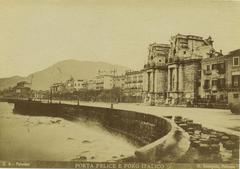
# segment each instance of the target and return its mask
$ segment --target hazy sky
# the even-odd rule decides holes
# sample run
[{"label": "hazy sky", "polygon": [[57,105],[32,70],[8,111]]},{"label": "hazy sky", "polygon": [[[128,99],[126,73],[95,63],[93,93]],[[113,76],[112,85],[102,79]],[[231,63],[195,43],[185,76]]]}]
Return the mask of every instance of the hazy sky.
[{"label": "hazy sky", "polygon": [[27,75],[33,72],[46,68],[51,65],[62,60],[68,59],[72,59],[96,61],[101,61],[128,66],[137,69],[142,68],[148,52],[147,48],[149,44],[155,42],[168,43],[170,36],[178,33],[187,34],[194,34],[202,36],[206,38],[211,35],[215,42],[215,47],[217,50],[222,49],[226,53],[231,50],[240,48],[240,2],[214,1],[208,1],[198,0],[186,1],[136,0],[28,0],[0,0],[0,77],[4,77],[16,75]]}]

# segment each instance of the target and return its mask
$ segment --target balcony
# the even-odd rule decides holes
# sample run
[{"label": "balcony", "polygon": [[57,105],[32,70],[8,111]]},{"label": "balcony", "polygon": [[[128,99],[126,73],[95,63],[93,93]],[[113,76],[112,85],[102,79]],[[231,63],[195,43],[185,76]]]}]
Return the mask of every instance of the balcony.
[{"label": "balcony", "polygon": [[105,82],[101,81],[97,81],[99,82],[96,82],[96,84],[103,84]]},{"label": "balcony", "polygon": [[211,89],[211,90],[215,92],[218,91],[218,86],[217,85],[213,85]]},{"label": "balcony", "polygon": [[212,73],[212,71],[210,70],[204,70],[204,74],[207,75],[211,75]]},{"label": "balcony", "polygon": [[163,67],[168,66],[164,63],[157,63],[156,62],[155,67]]},{"label": "balcony", "polygon": [[210,91],[210,88],[209,84],[204,84],[203,88],[205,91],[206,92]]},{"label": "balcony", "polygon": [[182,44],[181,42],[181,48],[188,48],[188,43],[187,42],[183,42]]},{"label": "balcony", "polygon": [[137,80],[133,80],[132,83],[137,83]]},{"label": "balcony", "polygon": [[235,86],[231,84],[227,86],[227,90],[230,91],[240,91],[240,85],[236,86]]},{"label": "balcony", "polygon": [[212,75],[217,76],[219,75],[219,71],[217,69],[213,69],[212,71]]}]

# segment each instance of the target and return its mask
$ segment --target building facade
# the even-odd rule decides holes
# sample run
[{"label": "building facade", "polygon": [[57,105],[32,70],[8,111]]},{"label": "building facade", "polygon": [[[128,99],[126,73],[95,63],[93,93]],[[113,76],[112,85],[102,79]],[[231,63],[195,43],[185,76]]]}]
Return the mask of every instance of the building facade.
[{"label": "building facade", "polygon": [[152,105],[164,103],[166,98],[167,83],[167,62],[170,46],[171,45],[166,44],[162,44],[152,43],[154,44],[150,44],[148,48],[149,52],[147,60],[147,64],[144,65],[143,74],[143,92],[144,102]]},{"label": "building facade", "polygon": [[213,42],[211,37],[204,39],[201,37],[193,35],[184,35],[178,34],[175,36],[171,37],[170,42],[170,50],[168,58],[168,80],[167,99],[167,103],[172,104],[185,104],[194,101],[199,95],[199,90],[201,82],[200,83],[201,75],[201,60],[204,58],[208,58],[210,54],[214,51],[213,46]]},{"label": "building facade", "polygon": [[123,91],[125,96],[135,97],[139,99],[136,100],[142,100],[143,84],[143,75],[142,71],[127,71],[125,74],[125,83]]},{"label": "building facade", "polygon": [[126,76],[124,75],[118,75],[120,76],[115,76],[114,79],[114,86],[115,88],[119,88],[124,89],[125,85],[125,80]]},{"label": "building facade", "polygon": [[97,86],[96,79],[92,79],[88,80],[86,84],[87,88],[87,90],[97,90]]},{"label": "building facade", "polygon": [[75,91],[74,85],[75,81],[73,77],[72,77],[66,81],[65,84],[65,88],[66,92],[71,92],[71,93]]},{"label": "building facade", "polygon": [[240,49],[233,51],[226,55],[227,74],[227,78],[226,79],[227,83],[228,95],[228,103],[231,104],[240,103]]},{"label": "building facade", "polygon": [[114,76],[112,72],[111,71],[107,72],[109,71],[99,71],[97,76],[96,77],[96,89],[99,90],[104,90],[111,89],[113,88],[114,80]]},{"label": "building facade", "polygon": [[213,41],[211,37],[204,39],[202,37],[193,35],[186,35],[178,34],[171,37],[170,44],[157,44],[155,43],[150,45],[149,48],[148,60],[146,65],[144,65],[144,85],[143,89],[144,93],[144,102],[149,103],[153,105],[158,104],[185,104],[188,102],[192,102],[199,96],[199,92],[201,84],[201,60],[204,58],[208,58],[211,54],[216,52],[213,48]]},{"label": "building facade", "polygon": [[226,56],[220,55],[216,55],[211,57],[203,59],[201,62],[202,71],[201,72],[201,87],[199,91],[200,95],[200,97],[213,102],[219,101],[217,102],[227,102],[227,75],[228,75],[226,70],[227,70],[226,66],[227,66],[226,60]]},{"label": "building facade", "polygon": [[19,98],[28,98],[32,96],[31,89],[31,83],[29,83],[25,81],[20,81],[22,82],[18,82],[16,86],[14,87],[13,88],[15,92],[15,95]]},{"label": "building facade", "polygon": [[52,86],[51,84],[50,91],[52,94],[64,92],[65,88],[65,84],[60,82],[58,83],[54,83]]},{"label": "building facade", "polygon": [[79,79],[78,80],[74,80],[74,89],[77,91],[81,90],[86,89],[86,85],[85,80]]},{"label": "building facade", "polygon": [[212,102],[224,103],[228,104],[235,103],[239,103],[240,101],[240,50],[235,50],[226,55],[221,55],[223,54],[219,53],[218,54],[202,60],[202,68],[201,87],[200,94],[201,98],[207,99],[208,100]]}]

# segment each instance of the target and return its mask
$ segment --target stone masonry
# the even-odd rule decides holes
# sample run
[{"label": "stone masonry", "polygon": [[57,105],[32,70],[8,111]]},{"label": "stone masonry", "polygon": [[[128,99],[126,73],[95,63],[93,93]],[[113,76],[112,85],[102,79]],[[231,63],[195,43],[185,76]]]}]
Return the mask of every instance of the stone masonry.
[{"label": "stone masonry", "polygon": [[184,35],[178,34],[171,37],[170,40],[170,44],[160,44],[154,43],[149,45],[149,52],[147,64],[144,65],[143,74],[144,83],[143,88],[143,92],[144,102],[148,104],[154,105],[159,104],[184,104],[193,102],[199,95],[199,92],[201,84],[201,60],[204,58],[208,58],[211,54],[216,52],[213,48],[213,41],[211,37],[204,39],[202,37],[193,35]]}]

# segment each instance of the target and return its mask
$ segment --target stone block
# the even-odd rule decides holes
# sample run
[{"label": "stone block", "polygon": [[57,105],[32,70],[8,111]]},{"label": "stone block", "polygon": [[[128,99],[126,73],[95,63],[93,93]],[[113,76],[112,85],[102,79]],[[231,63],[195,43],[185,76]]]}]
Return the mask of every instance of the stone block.
[{"label": "stone block", "polygon": [[209,138],[209,143],[212,144],[219,144],[220,142],[221,141],[217,138]]},{"label": "stone block", "polygon": [[195,135],[197,135],[201,136],[201,130],[196,130],[194,131]]},{"label": "stone block", "polygon": [[213,139],[211,138],[216,139],[219,137],[215,134],[211,134],[210,136],[209,134],[209,139]]},{"label": "stone block", "polygon": [[205,138],[200,138],[199,141],[203,144],[209,144],[209,142],[210,144],[209,139]]},{"label": "stone block", "polygon": [[173,116],[164,116],[165,118],[172,119]]},{"label": "stone block", "polygon": [[230,109],[232,113],[236,114],[240,114],[240,103],[236,104],[231,104]]},{"label": "stone block", "polygon": [[234,141],[239,142],[239,137],[235,135],[229,135],[230,140]]},{"label": "stone block", "polygon": [[202,131],[202,133],[206,134],[210,134],[211,131],[208,129],[204,127],[203,127],[201,131]]},{"label": "stone block", "polygon": [[232,156],[235,158],[239,159],[239,149],[233,149],[232,152]]},{"label": "stone block", "polygon": [[208,144],[200,143],[198,149],[200,153],[204,153],[205,154],[210,152],[210,150],[211,150],[209,145]]},{"label": "stone block", "polygon": [[183,124],[184,124],[184,121],[180,120],[178,120],[174,122],[178,125]]},{"label": "stone block", "polygon": [[230,139],[228,136],[225,135],[221,137],[221,141],[224,142]]},{"label": "stone block", "polygon": [[234,150],[232,149],[236,148],[236,144],[232,141],[230,140],[226,140],[228,141],[223,142],[223,147],[227,149],[228,150]]},{"label": "stone block", "polygon": [[215,131],[211,131],[210,134],[213,135],[217,135],[217,132]]},{"label": "stone block", "polygon": [[190,119],[186,119],[186,122],[191,123],[193,123],[193,120]]},{"label": "stone block", "polygon": [[194,128],[190,128],[192,127],[188,128],[185,130],[188,132],[193,132],[194,134]]},{"label": "stone block", "polygon": [[191,141],[191,146],[197,148],[198,148],[201,142],[196,140],[192,142]]},{"label": "stone block", "polygon": [[184,129],[185,130],[186,130],[188,126],[186,126],[188,125],[184,123],[180,123],[179,126],[180,127]]},{"label": "stone block", "polygon": [[191,136],[195,135],[194,134],[194,132],[190,131],[188,131],[188,134]]},{"label": "stone block", "polygon": [[182,120],[182,116],[175,116],[174,120],[177,121]]},{"label": "stone block", "polygon": [[201,137],[201,135],[195,134],[195,132],[193,137],[197,140],[199,140]]},{"label": "stone block", "polygon": [[211,150],[212,153],[216,153],[220,152],[220,145],[218,144],[213,144],[210,146]]},{"label": "stone block", "polygon": [[196,130],[201,130],[202,126],[202,125],[197,123],[187,122],[187,125],[190,127],[194,128]]}]

